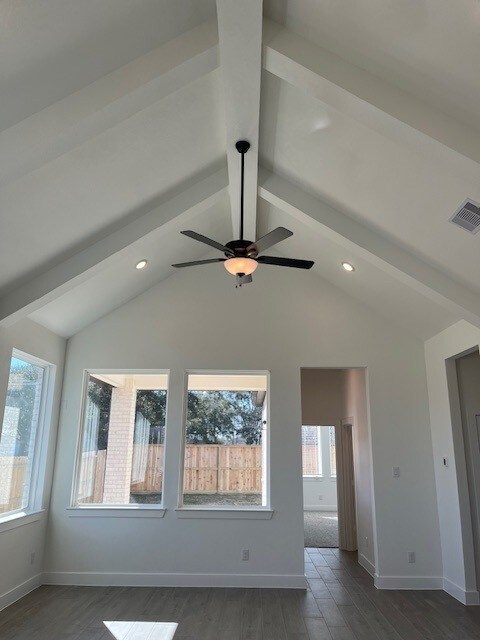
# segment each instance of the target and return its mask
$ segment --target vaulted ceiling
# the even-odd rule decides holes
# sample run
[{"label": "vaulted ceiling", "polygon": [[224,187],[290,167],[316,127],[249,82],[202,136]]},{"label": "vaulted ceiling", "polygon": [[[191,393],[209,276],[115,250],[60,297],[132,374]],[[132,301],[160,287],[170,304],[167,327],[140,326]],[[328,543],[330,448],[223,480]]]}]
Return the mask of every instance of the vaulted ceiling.
[{"label": "vaulted ceiling", "polygon": [[[0,1],[0,322],[6,325],[26,315],[66,337],[175,272],[171,263],[210,255],[178,231],[189,227],[224,242],[239,234],[239,160],[233,144],[242,137],[253,144],[246,158],[246,232],[252,238],[283,224],[296,234],[277,247],[279,255],[315,259],[313,274],[298,272],[298,277],[322,277],[423,339],[463,317],[480,327],[480,238],[450,224],[449,217],[466,198],[480,202],[480,84],[476,65],[480,52],[480,3],[467,0],[291,0],[161,0],[4,0]],[[347,275],[339,266],[343,259],[354,263],[357,271]],[[133,267],[139,258],[148,258],[148,268],[138,273]],[[201,277],[219,265],[207,265]],[[225,287],[233,285],[225,273]]]}]

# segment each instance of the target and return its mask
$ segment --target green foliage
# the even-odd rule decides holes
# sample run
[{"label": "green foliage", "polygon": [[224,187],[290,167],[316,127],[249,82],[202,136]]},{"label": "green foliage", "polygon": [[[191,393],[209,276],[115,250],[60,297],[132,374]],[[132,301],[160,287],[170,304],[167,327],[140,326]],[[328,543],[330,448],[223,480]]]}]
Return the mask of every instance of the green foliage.
[{"label": "green foliage", "polygon": [[108,442],[108,431],[109,425],[112,390],[111,386],[105,383],[90,378],[88,384],[88,399],[92,402],[99,408],[99,421],[97,447],[98,450],[106,450]]},{"label": "green foliage", "polygon": [[43,371],[41,367],[25,362],[17,358],[12,358],[11,363],[6,408],[18,409],[18,423],[10,426],[6,420],[2,430],[2,448],[10,449],[9,455],[22,456],[28,456],[35,402],[38,386],[42,382]]},{"label": "green foliage", "polygon": [[[262,408],[254,405],[252,392],[210,391],[188,391],[187,442],[194,444],[259,444],[261,440],[262,424]],[[149,442],[162,442],[166,416],[167,391],[163,390],[143,390],[137,392],[136,411],[150,422],[150,433]],[[109,419],[111,400],[111,386],[90,379],[88,389],[88,398],[100,408],[100,420],[98,440],[98,449],[107,448]]]},{"label": "green foliage", "polygon": [[262,409],[254,404],[251,392],[211,391],[188,391],[187,442],[193,444],[259,444],[261,440],[262,420]]},{"label": "green foliage", "polygon": [[152,426],[164,426],[166,418],[166,404],[167,392],[164,390],[141,390],[137,392],[136,408],[136,412],[140,413],[149,421]]}]

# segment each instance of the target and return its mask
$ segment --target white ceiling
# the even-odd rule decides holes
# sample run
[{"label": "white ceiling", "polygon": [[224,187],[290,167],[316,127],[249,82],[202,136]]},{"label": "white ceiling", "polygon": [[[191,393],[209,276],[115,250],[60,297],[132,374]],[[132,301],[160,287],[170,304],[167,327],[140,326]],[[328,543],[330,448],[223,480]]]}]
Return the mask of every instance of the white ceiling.
[{"label": "white ceiling", "polygon": [[[277,226],[285,226],[294,232],[294,236],[284,241],[268,253],[287,257],[314,260],[313,272],[365,305],[373,309],[391,323],[402,326],[421,339],[425,339],[451,325],[456,319],[455,315],[400,282],[392,282],[392,278],[381,270],[342,246],[319,234],[312,234],[311,228],[261,199],[259,213],[259,230],[261,234]],[[355,266],[355,271],[348,273],[341,267],[344,260]],[[276,268],[280,279],[282,275],[281,268],[262,266],[262,268]]]},{"label": "white ceiling", "polygon": [[480,291],[480,263],[479,238],[453,226],[447,221],[467,196],[480,203],[480,181],[469,177],[461,178],[439,163],[391,140],[338,110],[309,96],[266,72],[262,83],[261,158],[263,164],[366,224],[472,287]]},{"label": "white ceiling", "polygon": [[[292,216],[288,206],[259,199],[256,225],[258,235],[280,224],[294,230],[295,236],[278,246],[279,255],[316,260],[314,272],[421,338],[427,338],[462,317],[480,317],[480,238],[453,227],[447,220],[465,198],[480,199],[480,84],[477,70],[480,47],[480,3],[469,0],[264,0],[264,14],[285,27],[282,51],[265,40],[259,122],[255,121],[257,90],[248,78],[258,77],[259,30],[235,39],[235,50],[228,50],[231,33],[246,27],[225,3],[217,47],[215,0],[0,0],[0,311],[4,318],[22,313],[67,337],[173,273],[172,263],[209,256],[208,249],[178,234],[188,227],[224,242],[232,238],[232,208],[226,191],[206,206],[181,208],[118,246],[111,239],[133,221],[141,226],[147,213],[181,195],[226,164],[227,154],[242,131],[251,138],[261,166],[320,203],[331,205],[346,228],[351,220],[357,231],[343,243],[306,213]],[[82,251],[96,243],[100,247],[96,268],[82,267]],[[235,155],[228,157],[230,195],[236,204]],[[243,105],[232,92],[238,77],[251,98]],[[363,239],[373,237],[392,250],[377,254]],[[352,261],[358,269],[349,276],[338,267],[343,258]],[[132,266],[139,258],[148,257],[148,269],[138,273]],[[258,0],[246,0],[251,17],[257,16]],[[247,179],[256,180],[255,166],[247,166]],[[255,49],[258,54],[242,56],[242,47]],[[256,226],[251,207],[247,226]]]},{"label": "white ceiling", "polygon": [[0,113],[0,131],[74,92],[215,15],[215,0],[0,0],[0,91],[2,106]]},{"label": "white ceiling", "polygon": [[[177,262],[202,259],[206,256],[205,248],[200,244],[180,234],[183,229],[192,228],[221,242],[227,242],[231,236],[231,222],[228,197],[226,195],[209,210],[201,214],[190,216],[188,220],[175,220],[136,242],[121,252],[97,274],[33,313],[31,318],[62,336],[69,337],[92,322],[176,272],[171,265]],[[148,259],[147,268],[141,270],[135,269],[136,263],[142,259]],[[223,268],[221,264],[203,267],[207,276],[210,268]]]},{"label": "white ceiling", "polygon": [[[99,135],[1,189],[2,222],[8,229],[9,240],[0,253],[0,291],[11,288],[37,270],[53,264],[62,257],[94,241],[112,228],[154,206],[157,199],[185,184],[217,163],[224,161],[225,137],[221,123],[223,106],[219,83],[219,73],[215,71],[147,108]],[[23,256],[20,263],[16,258],[19,253]]]},{"label": "white ceiling", "polygon": [[329,50],[397,86],[473,125],[480,129],[480,84],[478,80],[478,61],[480,57],[480,3],[476,0],[365,0],[264,0],[265,14],[299,35]]}]

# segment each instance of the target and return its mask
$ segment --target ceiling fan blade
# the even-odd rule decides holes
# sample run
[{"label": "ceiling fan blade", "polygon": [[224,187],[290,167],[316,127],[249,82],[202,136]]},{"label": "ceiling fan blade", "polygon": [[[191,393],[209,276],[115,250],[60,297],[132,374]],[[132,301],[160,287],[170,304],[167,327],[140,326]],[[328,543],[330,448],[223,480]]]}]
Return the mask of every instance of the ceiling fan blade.
[{"label": "ceiling fan blade", "polygon": [[304,269],[309,269],[315,265],[313,261],[284,258],[283,257],[263,256],[259,256],[257,259],[258,262],[262,264],[266,264],[289,267]]},{"label": "ceiling fan blade", "polygon": [[212,247],[216,248],[224,253],[233,254],[232,250],[218,242],[203,235],[191,230],[181,231],[182,234]]},{"label": "ceiling fan blade", "polygon": [[208,264],[220,262],[224,262],[226,260],[223,258],[217,258],[213,259],[210,259],[195,261],[181,263],[173,264],[172,267],[180,268]]},{"label": "ceiling fan blade", "polygon": [[237,286],[242,286],[243,284],[247,284],[252,282],[252,280],[253,280],[251,275],[247,275],[241,276],[237,275],[236,278]]},{"label": "ceiling fan blade", "polygon": [[279,227],[258,239],[258,240],[247,247],[247,252],[252,249],[255,248],[258,254],[264,251],[272,246],[289,237],[294,233],[283,227]]}]

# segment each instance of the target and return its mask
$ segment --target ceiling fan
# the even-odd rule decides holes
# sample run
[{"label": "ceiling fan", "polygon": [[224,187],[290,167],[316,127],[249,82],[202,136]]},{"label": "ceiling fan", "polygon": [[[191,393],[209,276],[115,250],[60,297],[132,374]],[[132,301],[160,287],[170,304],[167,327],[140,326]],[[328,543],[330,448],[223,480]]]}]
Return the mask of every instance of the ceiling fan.
[{"label": "ceiling fan", "polygon": [[241,156],[241,188],[240,211],[240,239],[231,241],[223,245],[216,241],[194,231],[189,230],[180,232],[189,237],[224,252],[225,258],[217,258],[174,264],[173,267],[179,268],[223,262],[227,271],[236,277],[236,286],[240,287],[244,284],[252,282],[252,274],[260,264],[274,265],[304,269],[309,269],[314,265],[313,261],[293,259],[269,256],[259,254],[294,234],[284,227],[278,227],[255,241],[244,240],[244,163],[245,155],[250,147],[250,142],[243,140],[236,142],[236,148]]}]

